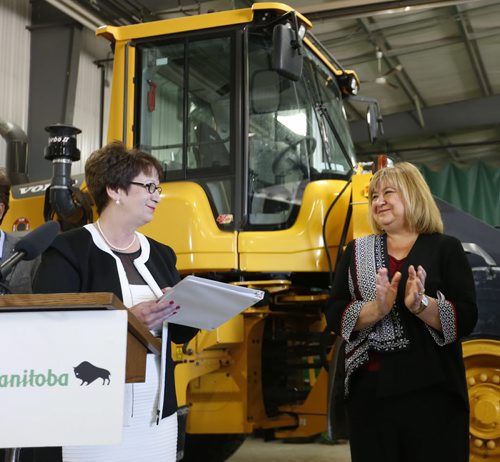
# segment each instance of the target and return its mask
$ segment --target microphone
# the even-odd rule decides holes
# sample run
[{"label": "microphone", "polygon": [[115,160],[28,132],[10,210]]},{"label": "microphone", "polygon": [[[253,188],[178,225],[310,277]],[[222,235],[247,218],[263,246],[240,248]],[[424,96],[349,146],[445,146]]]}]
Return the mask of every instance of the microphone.
[{"label": "microphone", "polygon": [[55,238],[60,229],[58,222],[54,221],[49,221],[41,225],[18,241],[14,246],[14,250],[12,255],[0,265],[0,281],[4,280],[13,268],[16,263],[21,260],[33,260],[46,250]]}]

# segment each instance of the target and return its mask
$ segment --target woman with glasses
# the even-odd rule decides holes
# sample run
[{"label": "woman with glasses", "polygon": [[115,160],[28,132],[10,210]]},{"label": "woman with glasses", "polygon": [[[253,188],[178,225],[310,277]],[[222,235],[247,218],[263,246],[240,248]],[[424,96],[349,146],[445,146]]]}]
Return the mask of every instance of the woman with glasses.
[{"label": "woman with glasses", "polygon": [[[88,188],[94,199],[99,217],[94,223],[60,234],[45,253],[34,281],[34,293],[83,292],[114,292],[136,317],[156,335],[161,335],[166,346],[166,354],[161,358],[154,355],[147,355],[146,383],[126,384],[123,435],[122,443],[117,445],[66,447],[62,448],[62,461],[77,462],[160,460],[171,462],[176,461],[177,425],[177,407],[170,341],[183,344],[195,336],[197,329],[167,323],[168,319],[176,313],[177,305],[158,301],[167,288],[176,284],[180,278],[175,266],[177,257],[171,248],[139,233],[137,229],[152,220],[161,197],[161,189],[158,185],[163,174],[161,164],[149,154],[135,150],[127,150],[123,144],[114,142],[93,153],[85,164],[85,175]],[[36,460],[57,460],[53,450],[47,448],[37,450]],[[161,377],[161,361],[165,364],[165,376]]]}]

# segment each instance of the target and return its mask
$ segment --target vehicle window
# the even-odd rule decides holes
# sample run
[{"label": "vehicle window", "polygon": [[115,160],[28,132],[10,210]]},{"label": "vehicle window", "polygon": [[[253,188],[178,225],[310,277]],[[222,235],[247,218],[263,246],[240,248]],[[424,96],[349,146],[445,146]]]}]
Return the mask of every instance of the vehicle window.
[{"label": "vehicle window", "polygon": [[135,120],[141,120],[136,129],[140,148],[150,152],[161,161],[165,168],[167,180],[194,180],[204,187],[210,200],[216,217],[222,214],[230,214],[232,210],[232,191],[234,179],[234,164],[229,136],[231,125],[230,115],[232,66],[230,36],[210,38],[203,38],[164,43],[158,41],[137,45],[140,70],[140,100],[137,105],[139,113]]}]

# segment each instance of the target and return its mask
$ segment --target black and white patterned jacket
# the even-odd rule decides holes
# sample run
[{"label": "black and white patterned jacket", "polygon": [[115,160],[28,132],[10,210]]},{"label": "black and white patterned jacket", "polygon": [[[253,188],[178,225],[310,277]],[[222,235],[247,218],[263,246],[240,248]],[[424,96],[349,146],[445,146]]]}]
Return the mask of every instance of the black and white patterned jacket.
[{"label": "black and white patterned jacket", "polygon": [[[331,299],[327,315],[330,328],[345,339],[345,392],[349,394],[349,382],[352,376],[360,367],[369,361],[368,351],[378,351],[381,357],[378,391],[379,396],[389,396],[413,391],[436,385],[459,394],[467,401],[467,392],[460,340],[472,331],[477,320],[477,308],[475,300],[475,290],[472,272],[466,256],[459,241],[453,237],[442,234],[424,234],[419,236],[401,268],[402,275],[394,308],[389,314],[373,326],[357,331],[353,330],[363,304],[375,299],[375,274],[380,267],[389,268],[385,235],[368,235],[349,242],[336,270]],[[404,293],[409,265],[421,266],[428,272],[425,284],[426,295],[438,299],[438,291],[445,295],[438,301],[439,311],[443,332],[437,332],[411,313],[404,305]]]}]

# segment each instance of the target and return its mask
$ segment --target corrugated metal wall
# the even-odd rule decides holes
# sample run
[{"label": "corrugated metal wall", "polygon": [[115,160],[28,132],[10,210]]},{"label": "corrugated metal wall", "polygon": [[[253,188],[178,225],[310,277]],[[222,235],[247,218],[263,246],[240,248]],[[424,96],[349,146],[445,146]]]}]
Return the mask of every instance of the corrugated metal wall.
[{"label": "corrugated metal wall", "polygon": [[[27,132],[28,110],[29,70],[30,62],[30,33],[26,27],[30,24],[31,12],[29,0],[0,0],[0,118],[17,125]],[[5,167],[6,141],[0,137],[0,167]]]},{"label": "corrugated metal wall", "polygon": [[[29,0],[0,0],[0,118],[16,124],[27,133],[28,128],[30,45],[30,33],[27,28],[31,23],[31,9]],[[82,173],[84,163],[92,151],[99,147],[100,126],[101,90],[101,71],[94,62],[99,59],[111,58],[108,45],[104,39],[95,37],[92,31],[83,28],[82,35],[82,48],[79,59],[79,67],[73,124],[82,130],[82,134],[78,136],[78,146],[81,152],[81,161],[74,164],[72,170],[74,174]],[[108,113],[109,85],[105,89],[105,107],[103,127],[103,139],[105,144]],[[0,136],[0,167],[4,167],[6,146],[5,141]],[[106,63],[106,79],[111,81],[111,64]],[[48,125],[54,121],[47,121]]]},{"label": "corrugated metal wall", "polygon": [[[99,55],[101,59],[112,58],[111,51],[103,57],[103,52],[98,45],[107,45],[107,41],[97,37],[85,28],[82,32],[82,50],[80,54],[74,118],[73,125],[82,130],[82,134],[78,136],[78,147],[81,152],[81,160],[73,164],[72,170],[74,174],[83,172],[85,161],[94,150],[99,148],[100,141],[99,137],[101,128],[100,124],[101,92],[102,77],[100,68],[94,63]],[[110,86],[105,84],[104,117],[102,131],[104,144],[106,143],[107,137],[108,114]],[[105,70],[105,80],[111,83],[112,62],[103,63]]]}]

